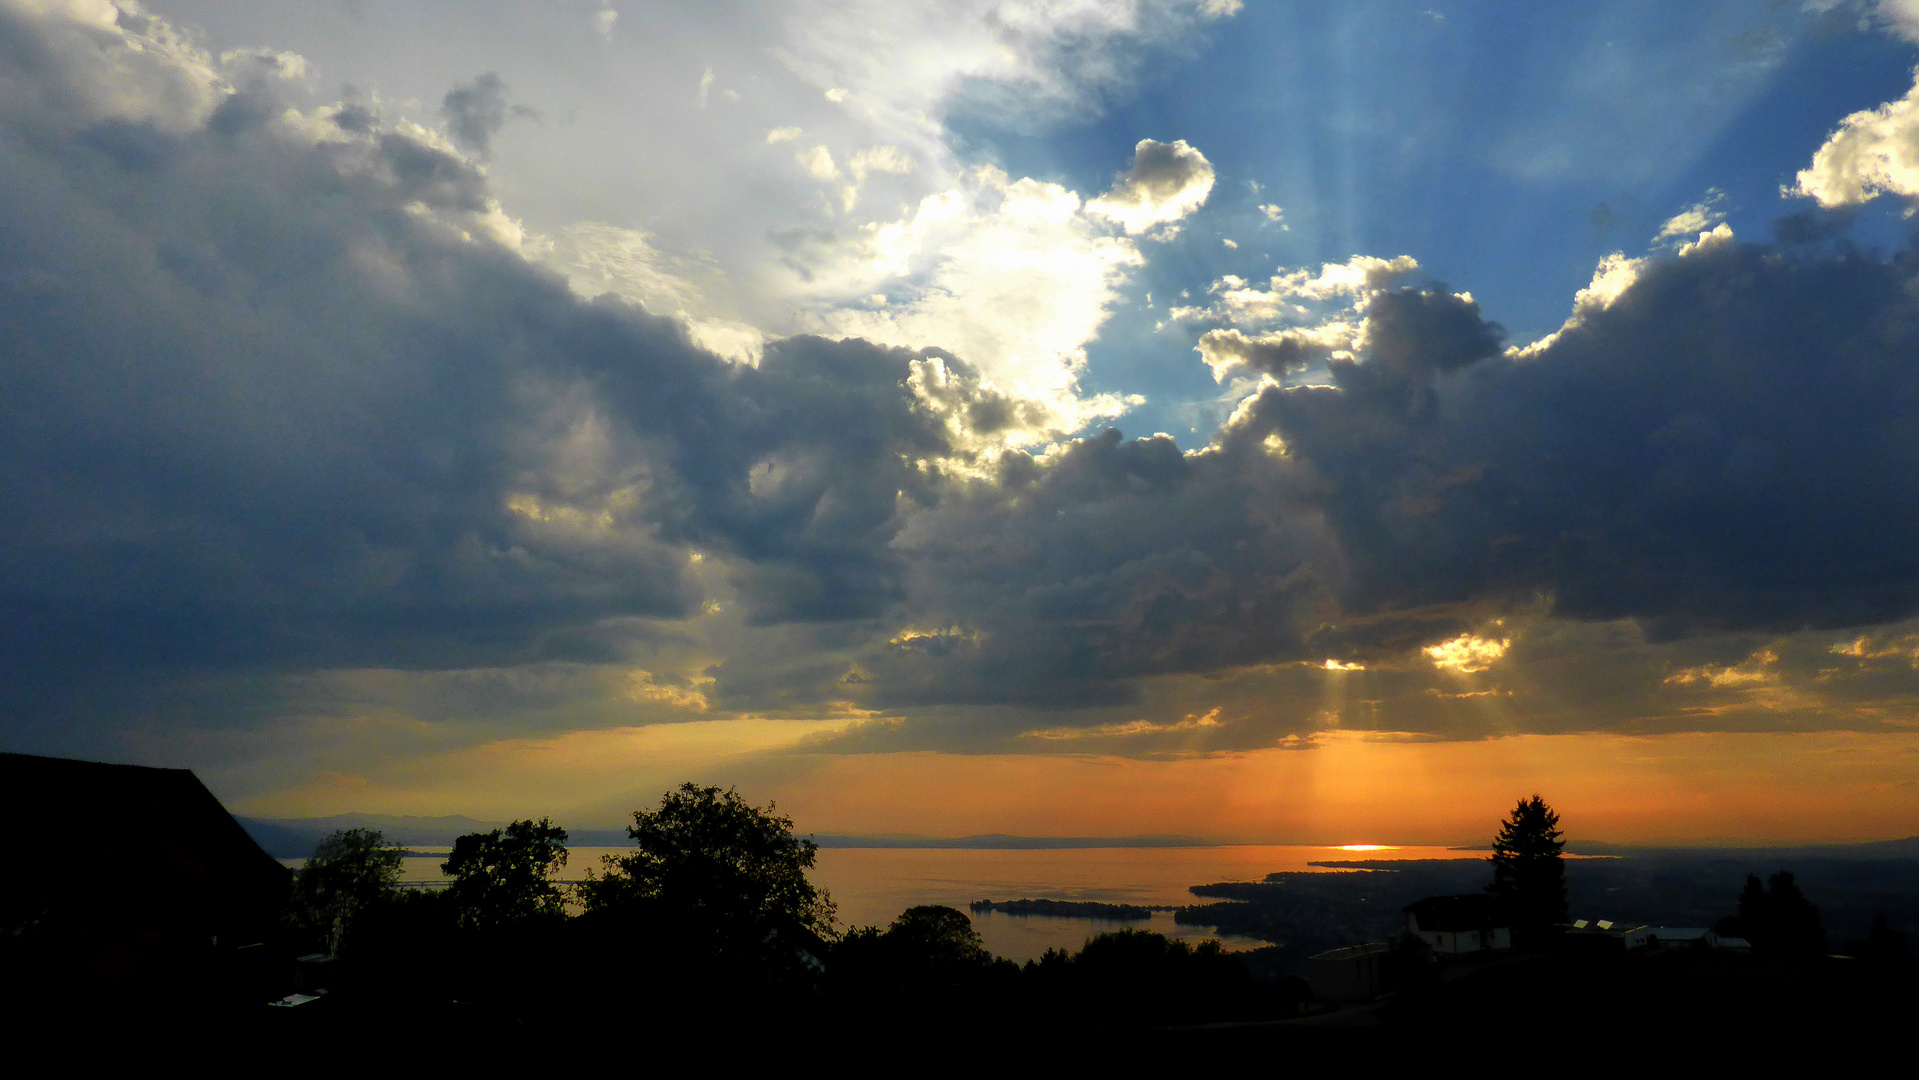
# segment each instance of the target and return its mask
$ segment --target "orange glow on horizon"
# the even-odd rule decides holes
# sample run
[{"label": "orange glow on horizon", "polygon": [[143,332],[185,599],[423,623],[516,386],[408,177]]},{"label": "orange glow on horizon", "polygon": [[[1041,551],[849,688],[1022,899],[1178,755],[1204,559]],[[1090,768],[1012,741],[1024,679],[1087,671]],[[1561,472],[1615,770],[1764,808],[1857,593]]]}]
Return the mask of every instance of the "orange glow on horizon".
[{"label": "orange glow on horizon", "polygon": [[[733,785],[758,805],[774,800],[803,833],[1074,836],[1189,835],[1227,842],[1323,844],[1351,852],[1486,841],[1516,799],[1538,792],[1557,808],[1572,839],[1651,843],[1865,840],[1919,835],[1919,734],[1517,735],[1472,742],[1436,742],[1353,731],[1326,731],[1286,748],[1155,758],[1062,754],[963,755],[931,752],[831,755],[804,752],[802,737],[834,725],[799,721],[707,721],[506,741],[391,765],[359,775],[315,774],[303,785],[236,802],[236,810],[263,816],[309,816],[349,811],[403,814],[463,814],[488,820],[549,814],[573,828],[611,828],[682,780]],[[1356,835],[1391,843],[1337,844]]]}]

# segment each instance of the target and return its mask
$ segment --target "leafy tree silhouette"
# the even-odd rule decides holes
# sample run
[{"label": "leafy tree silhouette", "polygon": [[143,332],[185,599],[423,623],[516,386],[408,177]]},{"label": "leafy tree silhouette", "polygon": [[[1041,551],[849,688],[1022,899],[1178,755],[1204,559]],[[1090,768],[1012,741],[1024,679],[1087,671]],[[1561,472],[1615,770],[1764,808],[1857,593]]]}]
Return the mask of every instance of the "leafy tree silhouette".
[{"label": "leafy tree silhouette", "polygon": [[313,855],[295,875],[289,913],[296,926],[329,953],[338,953],[349,930],[360,915],[394,895],[400,875],[403,853],[387,843],[378,830],[352,829],[333,833],[318,844]]},{"label": "leafy tree silhouette", "polygon": [[833,906],[828,895],[807,881],[806,872],[815,864],[816,844],[793,836],[791,818],[751,806],[735,790],[687,783],[663,796],[658,810],[637,810],[628,832],[638,849],[625,856],[606,856],[604,874],[592,874],[576,888],[591,923],[613,919],[625,925],[668,928],[669,933],[650,940],[655,961],[712,979],[792,981],[818,972],[825,942],[832,937]]},{"label": "leafy tree silhouette", "polygon": [[1516,944],[1533,945],[1568,918],[1562,853],[1564,845],[1557,815],[1537,793],[1529,799],[1522,799],[1503,823],[1495,839],[1491,860],[1494,877],[1487,891],[1504,901],[1512,918]]},{"label": "leafy tree silhouette", "polygon": [[[889,1012],[921,1009],[929,996],[951,998],[983,992],[997,977],[1017,979],[1018,969],[1008,961],[998,961],[986,950],[967,913],[944,905],[922,905],[908,908],[884,930],[873,927],[853,928],[835,943],[828,958],[826,988],[829,993],[847,999],[863,1009]],[[912,996],[901,998],[902,987],[913,987]]]},{"label": "leafy tree silhouette", "polygon": [[563,916],[565,895],[552,879],[567,862],[566,831],[543,818],[537,823],[530,820],[516,821],[502,830],[458,836],[450,856],[441,869],[454,880],[446,894],[461,928],[487,929],[541,917]]},{"label": "leafy tree silhouette", "polygon": [[968,915],[952,907],[940,905],[921,905],[906,909],[887,930],[884,936],[894,948],[917,959],[928,966],[939,969],[960,968],[988,963],[991,959]]}]

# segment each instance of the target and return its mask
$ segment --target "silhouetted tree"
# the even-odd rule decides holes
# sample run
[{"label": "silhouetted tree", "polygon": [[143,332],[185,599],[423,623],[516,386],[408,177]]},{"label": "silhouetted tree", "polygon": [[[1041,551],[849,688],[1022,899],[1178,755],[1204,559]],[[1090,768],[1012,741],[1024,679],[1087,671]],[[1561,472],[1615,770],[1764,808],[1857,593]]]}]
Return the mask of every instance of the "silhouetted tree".
[{"label": "silhouetted tree", "polygon": [[543,817],[538,823],[528,820],[514,822],[505,829],[459,836],[441,870],[454,879],[446,894],[460,926],[470,929],[492,928],[543,916],[563,915],[565,895],[553,879],[567,862],[566,831]]},{"label": "silhouetted tree", "polygon": [[1562,852],[1564,845],[1558,826],[1559,816],[1536,794],[1529,799],[1522,799],[1501,826],[1494,842],[1492,858],[1493,880],[1487,890],[1506,902],[1519,943],[1532,943],[1568,919]]},{"label": "silhouetted tree", "polygon": [[1800,891],[1791,871],[1775,872],[1763,886],[1757,875],[1749,875],[1740,898],[1736,928],[1751,944],[1755,953],[1788,958],[1806,958],[1823,954],[1827,948],[1827,941],[1819,911]]},{"label": "silhouetted tree", "polygon": [[[1107,1017],[1164,1022],[1223,1015],[1223,1011],[1250,1005],[1252,985],[1246,968],[1212,939],[1194,946],[1149,930],[1126,929],[1093,936],[1062,970],[1066,986],[1060,988],[1080,1006]],[[1032,974],[1045,978],[1047,964],[1036,966]]]},{"label": "silhouetted tree", "polygon": [[999,983],[1018,982],[1018,968],[1009,961],[998,961],[986,950],[968,915],[954,908],[940,905],[922,905],[907,909],[884,931],[871,927],[853,929],[833,944],[827,967],[827,990],[863,1009],[924,1011],[926,995],[991,993],[987,985],[996,975]]},{"label": "silhouetted tree", "polygon": [[399,879],[403,855],[398,848],[388,845],[378,830],[354,829],[336,832],[321,841],[310,859],[295,875],[289,911],[295,925],[328,952],[338,952],[348,930],[361,914],[392,895]]},{"label": "silhouetted tree", "polygon": [[921,905],[906,909],[891,925],[883,936],[899,951],[910,955],[930,966],[946,968],[978,965],[991,961],[991,955],[985,948],[968,915],[954,908],[940,905]]},{"label": "silhouetted tree", "polygon": [[606,857],[603,875],[589,874],[577,890],[592,926],[612,918],[630,926],[658,927],[664,932],[647,943],[654,961],[672,964],[687,972],[696,968],[719,980],[803,978],[818,970],[825,940],[832,935],[833,907],[828,896],[805,878],[815,862],[816,844],[793,836],[791,819],[750,805],[734,791],[686,784],[664,796],[657,811],[636,811],[628,833],[638,847],[631,855]]}]

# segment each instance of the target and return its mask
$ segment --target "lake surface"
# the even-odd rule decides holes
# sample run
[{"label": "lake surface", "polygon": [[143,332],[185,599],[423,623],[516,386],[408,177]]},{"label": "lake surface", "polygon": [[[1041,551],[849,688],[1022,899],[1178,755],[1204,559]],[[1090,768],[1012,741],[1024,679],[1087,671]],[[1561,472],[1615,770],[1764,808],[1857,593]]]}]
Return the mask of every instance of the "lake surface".
[{"label": "lake surface", "polygon": [[[1437,847],[1352,848],[1265,845],[1179,848],[1098,848],[1031,850],[883,848],[819,849],[811,880],[831,893],[840,926],[887,925],[909,906],[939,903],[966,911],[971,900],[1056,899],[1151,905],[1185,905],[1204,901],[1191,895],[1190,886],[1223,881],[1258,881],[1273,872],[1322,870],[1308,865],[1312,861],[1485,858],[1486,853]],[[1084,919],[968,912],[986,947],[997,955],[1022,962],[1055,947],[1075,951],[1092,935],[1130,926],[1196,942],[1215,937],[1229,950],[1256,948],[1264,943],[1173,923],[1171,912],[1155,913],[1150,920],[1123,923]],[[630,848],[572,847],[564,880],[580,880],[588,868],[598,869],[602,855],[626,853]],[[444,881],[438,858],[407,858],[403,865],[403,881],[420,885]],[[445,852],[451,849],[414,846],[415,851]]]}]

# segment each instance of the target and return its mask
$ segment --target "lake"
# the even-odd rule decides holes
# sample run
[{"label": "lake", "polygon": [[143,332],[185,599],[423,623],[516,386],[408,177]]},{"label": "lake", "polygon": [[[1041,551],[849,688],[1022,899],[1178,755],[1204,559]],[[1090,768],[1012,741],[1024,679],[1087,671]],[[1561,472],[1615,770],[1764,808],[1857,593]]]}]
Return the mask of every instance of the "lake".
[{"label": "lake", "polygon": [[[819,850],[811,880],[831,893],[840,926],[887,925],[907,907],[939,903],[966,911],[971,900],[1054,899],[1157,905],[1204,903],[1189,892],[1191,886],[1221,881],[1257,881],[1274,872],[1319,870],[1311,861],[1485,858],[1486,853],[1439,847],[1350,848],[1290,845],[1171,848],[1090,848],[1034,850],[887,848],[832,848]],[[1170,912],[1155,913],[1150,920],[1122,923],[1085,919],[968,912],[986,947],[996,955],[1023,962],[1053,947],[1074,951],[1095,934],[1132,925],[1195,942],[1216,937],[1230,950],[1254,948],[1264,944],[1254,939],[1215,935],[1202,928],[1176,925]],[[587,868],[597,868],[603,855],[624,853],[631,848],[574,847],[563,879],[580,880]],[[420,885],[443,881],[437,858],[408,858],[403,865],[403,880]],[[412,850],[442,852],[450,849],[417,847]]]}]

